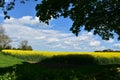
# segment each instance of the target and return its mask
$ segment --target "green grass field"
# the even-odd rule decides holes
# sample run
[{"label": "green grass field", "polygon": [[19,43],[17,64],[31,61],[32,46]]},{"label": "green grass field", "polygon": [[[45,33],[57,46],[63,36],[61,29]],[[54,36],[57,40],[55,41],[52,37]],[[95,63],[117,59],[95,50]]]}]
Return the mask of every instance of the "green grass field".
[{"label": "green grass field", "polygon": [[12,66],[16,64],[21,64],[23,60],[7,55],[3,55],[1,52],[0,54],[0,67],[5,67]]},{"label": "green grass field", "polygon": [[[69,62],[64,61],[66,57],[61,57],[49,58],[44,60],[40,62],[34,63],[25,62],[25,61],[11,56],[9,55],[5,55],[1,53],[0,56],[0,80],[120,80],[120,66],[119,64],[103,65],[93,65],[89,64],[85,65],[86,64],[77,66],[77,64],[69,64]],[[71,59],[70,62],[75,60],[80,61],[72,57],[72,61]],[[60,63],[55,62],[57,61],[60,62]],[[67,60],[69,61],[69,57]],[[56,61],[54,61],[55,59]]]}]

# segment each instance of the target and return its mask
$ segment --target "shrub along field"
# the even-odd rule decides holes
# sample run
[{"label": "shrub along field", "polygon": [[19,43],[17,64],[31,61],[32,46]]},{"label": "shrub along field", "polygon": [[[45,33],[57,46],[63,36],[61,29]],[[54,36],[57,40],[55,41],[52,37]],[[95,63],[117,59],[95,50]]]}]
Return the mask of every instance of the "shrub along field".
[{"label": "shrub along field", "polygon": [[[120,53],[112,52],[100,53],[102,52],[55,52],[37,51],[29,51],[11,50],[3,50],[1,54],[0,52],[0,80],[120,80]],[[2,66],[4,65],[1,63],[6,63],[6,65]]]}]

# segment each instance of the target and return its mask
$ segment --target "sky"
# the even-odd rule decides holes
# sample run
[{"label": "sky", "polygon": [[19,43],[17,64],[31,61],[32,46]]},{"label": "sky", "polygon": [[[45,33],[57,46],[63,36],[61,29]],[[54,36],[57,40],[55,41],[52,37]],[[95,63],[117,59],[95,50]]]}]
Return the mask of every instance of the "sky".
[{"label": "sky", "polygon": [[[31,45],[32,46],[34,50],[51,51],[67,51],[82,52],[82,51],[86,52],[91,51],[102,50],[107,49],[120,50],[120,41],[119,41],[116,39],[117,35],[115,35],[115,38],[107,41],[103,40],[97,35],[93,35],[93,33],[82,30],[77,38],[70,30],[69,30],[72,25],[72,21],[68,18],[64,18],[62,17],[57,19],[53,19],[51,20],[49,25],[46,24],[42,22],[40,23],[38,19],[35,15],[36,13],[35,8],[36,4],[40,3],[41,1],[35,2],[34,0],[29,1],[24,4],[20,4],[19,1],[20,0],[17,0],[16,4],[14,9],[8,12],[11,17],[11,19],[8,19],[4,20],[4,17],[1,10],[0,11],[0,25],[4,27],[5,28],[5,32],[12,40],[11,46],[12,44],[12,46],[17,48],[22,40],[27,40],[29,45]],[[6,0],[6,2],[9,2],[11,0]]]}]

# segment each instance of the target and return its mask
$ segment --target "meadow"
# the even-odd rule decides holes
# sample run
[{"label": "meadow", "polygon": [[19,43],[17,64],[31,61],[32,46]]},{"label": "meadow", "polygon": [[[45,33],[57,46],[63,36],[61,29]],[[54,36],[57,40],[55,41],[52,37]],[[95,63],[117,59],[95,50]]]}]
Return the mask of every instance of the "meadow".
[{"label": "meadow", "polygon": [[[31,51],[13,50],[3,50],[0,54],[0,80],[120,80],[120,53],[116,52],[103,52],[105,53],[99,52],[56,52],[38,51]],[[4,63],[6,64],[3,64]]]}]

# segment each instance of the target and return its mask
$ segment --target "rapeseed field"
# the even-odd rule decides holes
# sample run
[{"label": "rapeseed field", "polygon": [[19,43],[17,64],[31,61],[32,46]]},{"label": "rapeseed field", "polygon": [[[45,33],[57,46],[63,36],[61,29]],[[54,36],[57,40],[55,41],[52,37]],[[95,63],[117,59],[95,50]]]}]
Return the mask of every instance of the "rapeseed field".
[{"label": "rapeseed field", "polygon": [[[90,56],[96,60],[101,64],[120,64],[120,52],[57,52],[43,51],[34,51],[20,50],[2,50],[3,53],[9,55],[15,56],[15,57],[23,59],[27,61],[38,62],[42,60],[47,58],[51,58],[55,56],[63,56],[72,55],[76,55],[80,56],[81,54],[84,58],[84,59],[81,57],[79,57],[83,59],[80,59],[84,61],[84,60],[88,60],[89,62],[89,58],[92,59],[88,56]],[[73,60],[77,57],[78,58],[77,56],[75,58],[74,56],[70,58]]]},{"label": "rapeseed field", "polygon": [[4,54],[18,55],[23,55],[21,56],[28,55],[40,55],[48,57],[56,56],[63,55],[69,55],[82,54],[80,55],[84,54],[87,54],[91,55],[95,57],[99,57],[110,58],[115,57],[120,58],[120,52],[57,52],[43,51],[34,51],[20,50],[2,50],[2,52],[6,53]]}]

